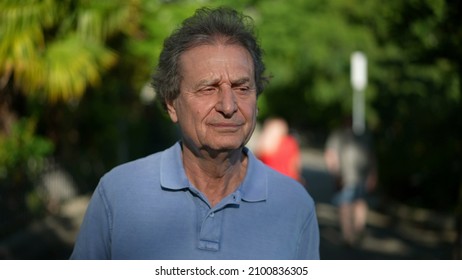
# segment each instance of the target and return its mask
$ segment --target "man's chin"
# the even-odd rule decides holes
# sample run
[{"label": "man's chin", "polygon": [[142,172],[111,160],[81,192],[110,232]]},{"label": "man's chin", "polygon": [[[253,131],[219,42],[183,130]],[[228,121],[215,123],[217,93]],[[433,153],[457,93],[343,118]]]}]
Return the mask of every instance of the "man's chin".
[{"label": "man's chin", "polygon": [[206,148],[207,151],[211,154],[217,154],[230,153],[243,150],[244,144],[245,143],[240,143],[242,144],[238,144],[220,145],[215,145],[207,147]]}]

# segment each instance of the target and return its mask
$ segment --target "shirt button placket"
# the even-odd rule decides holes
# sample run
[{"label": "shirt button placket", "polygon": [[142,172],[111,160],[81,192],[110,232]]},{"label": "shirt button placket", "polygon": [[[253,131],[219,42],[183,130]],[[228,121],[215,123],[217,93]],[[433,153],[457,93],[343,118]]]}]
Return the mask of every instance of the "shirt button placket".
[{"label": "shirt button placket", "polygon": [[219,251],[219,244],[221,236],[221,219],[219,214],[212,211],[206,215],[201,227],[200,232],[199,248],[202,249],[214,251]]}]

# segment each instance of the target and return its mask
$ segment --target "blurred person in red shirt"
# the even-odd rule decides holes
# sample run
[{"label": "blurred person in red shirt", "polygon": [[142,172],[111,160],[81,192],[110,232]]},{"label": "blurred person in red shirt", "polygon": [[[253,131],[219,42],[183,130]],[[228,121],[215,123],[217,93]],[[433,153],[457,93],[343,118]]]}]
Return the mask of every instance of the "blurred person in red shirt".
[{"label": "blurred person in red shirt", "polygon": [[270,118],[265,121],[262,130],[261,135],[257,143],[255,153],[260,160],[267,165],[283,174],[288,176],[302,183],[303,181],[301,174],[301,160],[299,144],[296,138],[289,133],[289,127],[286,121],[281,118]]}]

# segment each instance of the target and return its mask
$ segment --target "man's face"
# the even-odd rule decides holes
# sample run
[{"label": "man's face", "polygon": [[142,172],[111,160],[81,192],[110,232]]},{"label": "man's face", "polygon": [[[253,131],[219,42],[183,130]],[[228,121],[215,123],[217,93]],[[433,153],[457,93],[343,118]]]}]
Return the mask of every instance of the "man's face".
[{"label": "man's face", "polygon": [[257,101],[253,62],[250,55],[246,49],[237,45],[202,45],[191,49],[182,54],[180,58],[180,63],[182,78],[179,97],[167,104],[169,114],[173,122],[178,122],[182,131],[183,139],[190,148],[213,151],[224,151],[238,149],[248,141],[254,129],[256,121],[256,101]]}]

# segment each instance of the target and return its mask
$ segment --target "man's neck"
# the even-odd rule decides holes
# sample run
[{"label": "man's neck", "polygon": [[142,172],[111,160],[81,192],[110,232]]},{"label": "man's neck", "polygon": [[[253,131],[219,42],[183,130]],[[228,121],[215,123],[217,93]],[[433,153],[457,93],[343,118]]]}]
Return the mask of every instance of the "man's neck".
[{"label": "man's neck", "polygon": [[201,154],[195,153],[183,145],[183,163],[186,174],[191,183],[205,195],[212,207],[219,203],[222,199],[236,190],[244,179],[247,167],[247,156],[243,153],[242,149],[231,151],[211,153],[204,151]]}]

